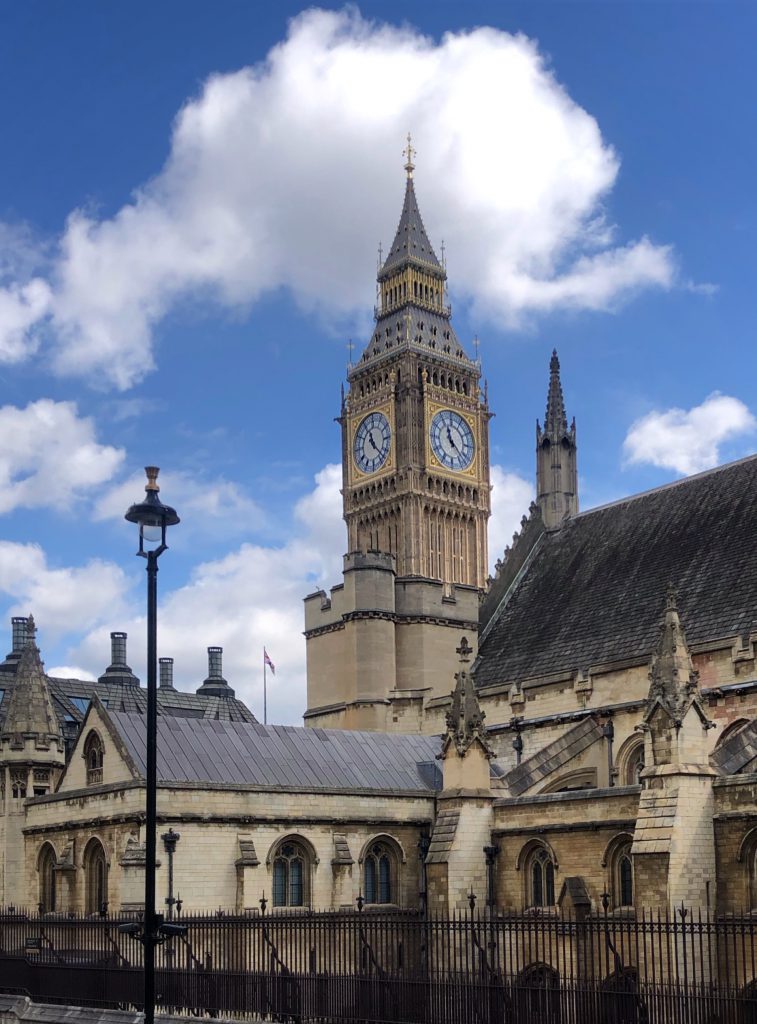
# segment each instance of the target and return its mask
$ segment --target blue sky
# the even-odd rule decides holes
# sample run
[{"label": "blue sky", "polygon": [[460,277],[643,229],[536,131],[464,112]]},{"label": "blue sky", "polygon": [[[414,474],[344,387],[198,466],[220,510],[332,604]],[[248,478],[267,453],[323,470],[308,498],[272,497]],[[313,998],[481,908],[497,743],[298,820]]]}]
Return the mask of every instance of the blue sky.
[{"label": "blue sky", "polygon": [[416,187],[427,230],[436,248],[445,242],[455,327],[467,348],[477,334],[489,389],[495,486],[490,555],[498,557],[531,498],[535,418],[543,415],[549,354],[559,349],[568,411],[577,418],[582,507],[601,503],[752,452],[755,446],[753,244],[757,215],[753,184],[756,8],[749,3],[375,3],[302,9],[286,3],[29,3],[0,5],[0,83],[3,153],[0,169],[0,588],[4,617],[34,611],[47,668],[98,675],[108,663],[108,631],[127,629],[133,668],[143,676],[144,576],[122,511],[142,493],[142,466],[161,465],[162,495],[183,517],[161,562],[161,654],[175,656],[178,682],[194,688],[205,678],[205,647],[222,644],[226,678],[259,712],[263,642],[278,668],[268,707],[277,721],[297,721],[305,704],[301,596],[336,582],[345,535],[339,517],[337,412],[350,338],[359,350],[369,337],[378,243],[390,244],[402,203],[404,135],[411,129],[417,148]]}]

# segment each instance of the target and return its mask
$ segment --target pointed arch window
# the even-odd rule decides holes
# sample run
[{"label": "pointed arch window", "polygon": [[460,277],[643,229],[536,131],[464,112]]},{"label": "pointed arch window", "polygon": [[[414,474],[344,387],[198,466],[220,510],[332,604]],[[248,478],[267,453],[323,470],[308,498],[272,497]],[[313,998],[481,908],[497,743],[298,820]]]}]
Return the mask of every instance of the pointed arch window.
[{"label": "pointed arch window", "polygon": [[529,906],[535,908],[546,908],[555,906],[555,873],[554,864],[549,852],[544,846],[538,846],[533,850],[528,861],[529,901]]},{"label": "pointed arch window", "polygon": [[107,893],[107,864],[104,847],[98,838],[92,838],[85,849],[84,860],[85,890],[85,912],[89,914],[100,913],[107,909],[108,898]]},{"label": "pointed arch window", "polygon": [[609,842],[602,860],[602,866],[606,867],[612,907],[616,910],[632,909],[634,904],[633,864],[631,852],[633,839],[631,833],[620,833]]},{"label": "pointed arch window", "polygon": [[86,781],[88,786],[102,783],[103,779],[104,747],[102,740],[98,733],[94,730],[89,732],[85,741],[83,754],[86,766]]},{"label": "pointed arch window", "polygon": [[303,844],[295,840],[285,840],[279,846],[273,860],[273,906],[278,907],[303,907],[309,904],[310,875],[311,859]]},{"label": "pointed arch window", "polygon": [[365,855],[363,868],[365,901],[369,904],[387,904],[396,902],[394,878],[396,877],[396,857],[393,851],[386,842],[377,842],[372,844]]},{"label": "pointed arch window", "polygon": [[40,913],[50,913],[56,911],[56,877],[55,868],[57,860],[55,852],[50,843],[45,843],[40,852],[38,863],[39,885],[39,907]]}]

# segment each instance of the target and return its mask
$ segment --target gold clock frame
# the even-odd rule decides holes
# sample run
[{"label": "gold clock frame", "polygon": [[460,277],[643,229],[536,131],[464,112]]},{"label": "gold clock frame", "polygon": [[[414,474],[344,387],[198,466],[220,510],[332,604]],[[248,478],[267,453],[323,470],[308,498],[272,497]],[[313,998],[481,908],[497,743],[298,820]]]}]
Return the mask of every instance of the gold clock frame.
[{"label": "gold clock frame", "polygon": [[[396,432],[393,402],[386,402],[363,409],[350,415],[348,426],[350,481],[355,482],[371,481],[379,479],[395,471]],[[361,471],[356,462],[354,450],[355,436],[360,425],[366,417],[377,412],[383,414],[388,420],[391,433],[389,450],[385,463],[377,470],[368,474]]]},{"label": "gold clock frame", "polygon": [[[481,445],[478,416],[470,411],[450,404],[431,401],[427,399],[425,403],[425,452],[427,468],[455,479],[478,479],[478,470]],[[473,458],[468,468],[456,470],[444,466],[436,457],[431,446],[430,433],[431,424],[437,413],[444,411],[453,412],[465,419],[471,430],[474,440],[475,449]]]}]

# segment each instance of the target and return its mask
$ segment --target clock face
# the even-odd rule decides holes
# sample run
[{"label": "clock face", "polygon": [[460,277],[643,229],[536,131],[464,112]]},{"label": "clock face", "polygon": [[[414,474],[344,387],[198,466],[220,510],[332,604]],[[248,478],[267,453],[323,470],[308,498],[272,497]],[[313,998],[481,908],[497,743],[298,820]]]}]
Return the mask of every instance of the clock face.
[{"label": "clock face", "polygon": [[360,423],[355,433],[353,450],[356,464],[360,471],[367,474],[375,472],[383,466],[389,454],[391,438],[391,428],[387,418],[382,412],[373,412],[364,418]]},{"label": "clock face", "polygon": [[440,410],[432,419],[430,429],[430,440],[432,451],[443,467],[455,471],[466,470],[472,463],[475,452],[475,443],[472,431],[466,419],[453,410]]}]

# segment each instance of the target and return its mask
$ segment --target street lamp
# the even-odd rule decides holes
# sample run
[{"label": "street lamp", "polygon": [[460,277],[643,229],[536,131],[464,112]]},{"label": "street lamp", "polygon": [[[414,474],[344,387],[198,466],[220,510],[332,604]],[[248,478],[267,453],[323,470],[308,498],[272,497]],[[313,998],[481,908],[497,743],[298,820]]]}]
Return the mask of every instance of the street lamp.
[{"label": "street lamp", "polygon": [[155,948],[166,936],[167,926],[163,925],[163,915],[155,912],[156,855],[156,808],[157,786],[156,760],[157,746],[157,586],[158,558],[166,549],[166,527],[178,524],[180,520],[174,509],[161,503],[157,481],[159,467],[145,467],[147,479],[145,500],[128,508],[125,518],[139,527],[139,548],[137,554],[147,560],[147,713],[146,762],[146,840],[145,899],[143,925],[140,939],[144,948],[144,1024],[153,1024],[155,1004]]}]

